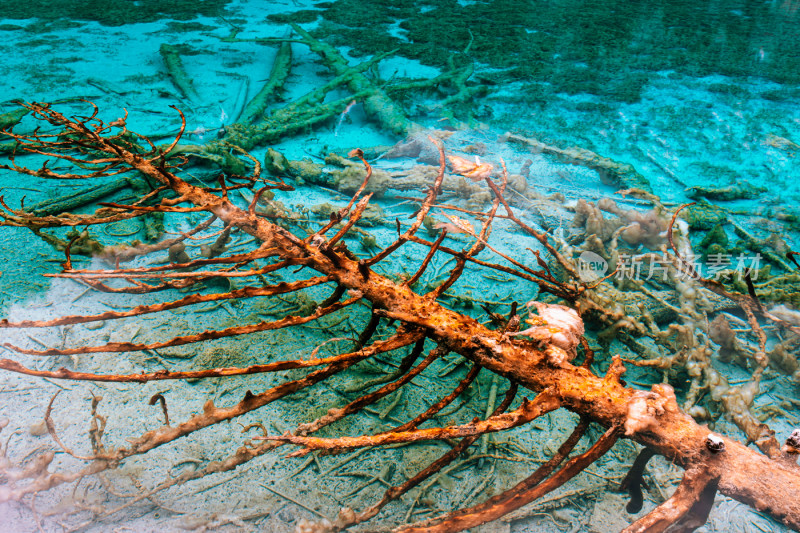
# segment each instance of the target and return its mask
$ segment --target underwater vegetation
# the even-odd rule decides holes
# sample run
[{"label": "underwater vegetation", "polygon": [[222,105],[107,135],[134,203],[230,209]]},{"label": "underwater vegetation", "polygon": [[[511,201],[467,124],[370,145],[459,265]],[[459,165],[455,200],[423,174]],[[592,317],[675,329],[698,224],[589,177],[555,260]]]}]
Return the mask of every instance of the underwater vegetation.
[{"label": "underwater vegetation", "polygon": [[167,17],[181,21],[190,20],[199,15],[215,16],[230,2],[226,0],[172,0],[168,2],[157,2],[139,1],[117,2],[106,0],[92,0],[79,4],[63,0],[44,1],[34,0],[23,5],[15,2],[2,2],[4,18],[11,19],[22,19],[39,18],[45,25],[54,22],[61,25],[73,23],[69,21],[86,20],[94,20],[109,26],[118,26],[135,22],[152,22]]},{"label": "underwater vegetation", "polygon": [[[796,211],[785,209],[760,213],[775,229],[767,234],[744,226],[734,202],[763,195],[764,189],[742,182],[686,187],[692,204],[664,202],[637,168],[581,146],[561,146],[527,132],[506,133],[494,142],[466,141],[455,129],[425,129],[425,113],[409,113],[409,95],[443,96],[445,125],[462,125],[453,109],[471,109],[487,80],[475,80],[466,53],[499,68],[510,68],[487,40],[492,24],[450,37],[418,49],[439,54],[440,74],[429,79],[380,79],[375,68],[397,44],[387,38],[385,55],[336,26],[363,17],[430,37],[433,20],[512,16],[528,3],[450,3],[411,15],[403,3],[386,2],[372,10],[340,1],[287,19],[294,34],[282,39],[245,38],[236,26],[221,42],[275,46],[273,66],[255,97],[244,99],[220,128],[189,130],[182,106],[174,106],[170,138],[132,130],[133,113],[114,116],[87,100],[67,98],[57,103],[20,102],[0,117],[2,170],[23,185],[56,184],[40,202],[0,196],[2,227],[19,244],[41,239],[49,251],[40,258],[54,287],[72,287],[36,309],[12,308],[0,323],[4,350],[0,370],[60,384],[90,383],[91,399],[66,385],[47,399],[43,421],[26,435],[14,428],[15,412],[4,412],[0,425],[8,439],[0,451],[0,501],[24,505],[39,528],[88,529],[147,502],[161,513],[186,516],[180,528],[208,530],[255,521],[274,512],[257,486],[311,513],[297,521],[297,530],[330,532],[360,527],[396,531],[458,531],[493,522],[506,524],[565,506],[568,498],[615,491],[629,498],[620,529],[635,531],[692,531],[708,521],[717,494],[735,499],[795,530],[800,529],[800,436],[791,389],[780,403],[771,401],[775,382],[798,386],[800,332],[798,255],[780,235],[797,229]],[[327,146],[306,158],[291,158],[272,145],[328,127],[337,133],[355,104],[375,127],[401,142],[342,151]],[[161,499],[170,491],[206,481],[212,486],[228,473],[254,495],[247,509],[206,516]],[[541,192],[532,165],[545,158],[619,189],[619,196],[569,200],[561,190]],[[163,42],[156,54],[181,101],[191,108],[204,98],[185,66],[186,47]],[[326,82],[283,102],[294,64],[292,44],[313,51],[329,74]],[[254,480],[269,473],[277,453],[295,459],[285,479],[310,478],[292,495]],[[509,39],[519,39],[520,54],[541,54],[552,35],[509,26]],[[597,9],[585,15],[627,48],[626,28],[611,25]],[[332,44],[359,42],[370,58],[354,65]],[[673,490],[654,476],[660,458],[680,471]],[[603,530],[590,517],[552,514],[578,530]],[[788,154],[798,147],[789,138],[773,136],[770,145]],[[326,21],[314,32],[296,25],[324,11]],[[585,473],[604,481],[559,493]],[[334,486],[323,507],[301,497]],[[345,486],[330,480],[343,466],[358,481]],[[380,468],[357,469],[368,450],[375,450]],[[604,87],[626,101],[639,98],[634,88]],[[525,56],[512,64],[537,69],[543,57]],[[63,506],[42,505],[52,493],[69,496]],[[107,494],[100,502],[84,487],[94,482]],[[612,58],[598,58],[591,68],[614,69]],[[49,435],[45,445],[24,445],[30,436]],[[706,166],[702,171],[726,176],[727,168]],[[445,58],[456,42],[464,56]]]},{"label": "underwater vegetation", "polygon": [[[271,21],[292,22],[322,21],[315,34],[335,44],[353,47],[366,56],[398,49],[400,54],[443,69],[453,62],[465,64],[476,61],[498,69],[484,80],[494,85],[519,80],[548,82],[552,92],[588,93],[623,102],[637,101],[654,71],[669,70],[700,76],[716,73],[728,75],[749,75],[756,68],[760,75],[779,82],[798,83],[799,59],[789,42],[797,37],[797,27],[790,22],[796,8],[791,2],[728,2],[724,6],[691,2],[645,2],[625,3],[566,0],[547,2],[494,0],[483,2],[440,1],[421,10],[415,2],[361,2],[348,0],[318,4],[315,9],[270,16]],[[762,37],[783,31],[785,40],[770,42]],[[365,34],[362,27],[379,28]],[[710,34],[707,26],[713,26],[716,33]]]}]

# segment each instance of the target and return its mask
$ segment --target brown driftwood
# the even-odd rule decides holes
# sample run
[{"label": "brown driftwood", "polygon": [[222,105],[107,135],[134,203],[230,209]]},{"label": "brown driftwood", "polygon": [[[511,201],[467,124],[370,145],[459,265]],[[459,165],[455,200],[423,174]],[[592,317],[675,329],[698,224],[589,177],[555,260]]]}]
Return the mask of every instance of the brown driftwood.
[{"label": "brown driftwood", "polygon": [[[650,392],[627,389],[619,379],[625,370],[619,356],[614,357],[605,376],[597,376],[587,367],[570,364],[579,339],[560,341],[554,336],[533,341],[514,336],[513,315],[503,329],[491,330],[472,318],[444,307],[436,300],[460,276],[472,256],[487,245],[489,227],[502,204],[508,218],[537,237],[558,260],[564,261],[546,238],[518,221],[503,198],[505,179],[499,185],[484,177],[496,196],[479,232],[466,227],[453,217],[453,227],[476,238],[470,249],[453,253],[457,263],[444,282],[428,294],[416,294],[408,282],[396,281],[377,273],[372,267],[412,239],[434,202],[444,176],[445,160],[442,146],[440,169],[410,227],[392,244],[369,260],[355,260],[340,241],[347,227],[355,223],[366,208],[366,200],[356,202],[364,188],[363,184],[347,207],[332,216],[336,223],[348,218],[345,228],[329,239],[330,223],[303,239],[257,213],[255,209],[241,209],[227,198],[228,185],[222,177],[219,189],[201,188],[181,179],[156,147],[144,154],[108,132],[112,127],[92,117],[71,120],[43,104],[26,104],[36,117],[72,135],[108,160],[107,174],[134,169],[175,193],[174,203],[161,202],[166,212],[177,202],[189,203],[217,217],[228,228],[236,228],[256,238],[261,245],[251,258],[241,258],[237,265],[245,265],[255,258],[276,257],[275,271],[289,266],[309,268],[338,286],[328,300],[303,317],[290,316],[274,321],[181,337],[154,344],[129,343],[37,352],[45,355],[137,350],[188,343],[303,323],[362,299],[370,303],[374,313],[358,340],[357,350],[329,358],[283,363],[275,368],[321,367],[304,377],[246,397],[231,408],[218,408],[209,400],[202,413],[186,421],[149,432],[119,450],[106,450],[98,443],[86,469],[78,473],[48,474],[52,454],[43,456],[35,466],[15,478],[35,480],[28,487],[3,489],[0,499],[15,499],[110,468],[130,456],[143,453],[199,429],[236,417],[319,381],[373,355],[404,346],[416,345],[400,366],[399,379],[291,433],[250,448],[244,447],[226,461],[206,469],[215,472],[231,469],[283,442],[297,443],[307,450],[371,446],[426,438],[464,437],[453,452],[469,445],[481,435],[524,423],[560,406],[581,415],[582,421],[555,457],[515,487],[479,505],[417,525],[400,528],[405,531],[457,531],[495,519],[559,487],[604,454],[621,437],[643,444],[687,471],[675,495],[631,527],[628,531],[661,531],[673,523],[690,524],[704,521],[716,491],[741,501],[797,530],[800,524],[800,471],[790,454],[766,446],[771,458],[728,438],[714,434],[681,411],[669,385],[655,385]],[[397,431],[348,439],[309,439],[308,434],[395,391],[432,360],[451,350],[512,382],[505,399],[488,419],[463,426],[417,430],[414,421]],[[384,505],[445,466],[458,455],[449,452],[406,483],[389,490],[381,501],[360,515],[344,512],[328,530],[337,530],[370,518]],[[543,269],[528,276],[568,300],[579,298],[588,288],[578,282],[558,282],[537,255]],[[72,270],[68,250],[63,277],[121,277],[145,291],[152,287],[134,279],[154,273],[123,270],[104,273]],[[6,133],[35,153],[58,155],[51,139],[39,133],[28,136]],[[566,458],[591,421],[607,429],[589,449],[571,459]],[[368,344],[380,318],[389,318],[401,324],[392,338]],[[506,414],[518,385],[539,395]],[[55,370],[49,377],[99,380],[103,377]],[[196,373],[158,377],[138,374],[127,377],[132,381],[203,376]],[[438,346],[412,370],[426,338]],[[43,371],[32,371],[15,362],[3,361],[4,369],[45,376]],[[169,274],[178,279],[206,278],[212,273],[177,271]],[[173,305],[187,305],[201,301],[199,297],[190,297]],[[139,308],[140,313],[159,311],[151,306]],[[277,286],[262,289],[268,293],[282,290]],[[202,471],[180,478],[184,479],[204,475]],[[224,369],[204,376],[226,375]],[[59,177],[49,170],[38,175]],[[442,239],[430,245],[434,253]],[[749,313],[752,302],[742,301]],[[0,327],[15,326],[4,321]]]}]

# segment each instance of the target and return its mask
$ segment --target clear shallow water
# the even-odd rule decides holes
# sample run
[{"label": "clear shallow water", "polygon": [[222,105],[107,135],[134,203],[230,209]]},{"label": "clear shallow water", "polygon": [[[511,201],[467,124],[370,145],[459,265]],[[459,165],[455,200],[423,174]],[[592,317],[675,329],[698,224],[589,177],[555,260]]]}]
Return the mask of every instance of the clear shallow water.
[{"label": "clear shallow water", "polygon": [[[130,129],[166,142],[178,127],[174,104],[186,111],[190,143],[212,140],[266,80],[277,48],[246,40],[287,36],[294,21],[339,48],[354,63],[397,49],[375,69],[390,94],[422,126],[459,130],[447,144],[455,150],[484,143],[489,160],[503,158],[514,172],[532,158],[528,186],[544,193],[563,192],[568,203],[612,194],[626,184],[604,184],[595,172],[497,141],[504,132],[516,132],[558,147],[578,146],[634,167],[666,205],[688,202],[691,187],[744,187],[753,197],[730,201],[708,200],[733,212],[732,219],[764,242],[776,235],[797,251],[798,147],[800,140],[800,63],[798,2],[653,3],[571,2],[445,2],[424,4],[343,2],[318,3],[170,2],[2,3],[0,101],[25,100],[47,101],[86,98],[97,103],[108,121],[128,110]],[[136,528],[183,526],[190,515],[208,523],[213,512],[247,516],[246,510],[268,501],[263,527],[292,529],[294,519],[312,515],[256,487],[259,477],[276,481],[298,468],[278,454],[265,459],[216,491],[190,487],[167,496],[172,503],[205,511],[180,514],[143,508],[107,519]],[[61,259],[29,233],[4,229],[3,305],[20,313],[90,312],[99,301],[66,284],[51,285],[30,274],[57,270],[57,262],[42,263],[40,253]],[[270,143],[291,158],[393,144],[402,139],[370,122],[360,101],[343,113],[316,127]],[[126,472],[149,487],[163,480],[164,468],[188,457],[202,462],[223,456],[240,442],[223,428],[151,461],[133,462]],[[140,432],[157,426],[158,420],[139,411],[156,389],[130,386],[105,392],[121,446],[130,426]],[[596,503],[564,507],[567,519],[601,531],[618,529],[611,518],[624,496],[583,482],[569,489]],[[376,488],[353,501],[338,501],[310,469],[299,482],[274,485],[332,517],[341,504],[362,508],[380,494]],[[331,75],[303,45],[294,44],[293,67],[282,97],[288,103],[330,80]],[[246,380],[239,384],[176,385],[173,417],[188,416],[210,393],[224,404],[248,387],[264,388],[262,381]],[[8,388],[50,387],[30,398],[8,395],[4,409],[23,431],[43,414],[52,386],[8,375]],[[260,416],[281,432],[306,415],[306,404],[318,411],[342,399],[334,387],[306,401],[283,404]],[[4,193],[13,206],[26,195],[28,204],[64,193],[45,181],[21,181],[5,172]],[[707,529],[774,527],[724,498]],[[160,49],[164,43],[176,46],[197,95],[185,97],[168,75]],[[478,275],[467,277],[458,290],[497,301],[530,288],[500,288]],[[391,89],[409,80],[424,80],[447,72],[468,74],[464,99],[452,83],[415,90]],[[85,444],[88,410],[86,389],[75,389],[71,400],[82,403],[73,423],[60,422],[67,437]],[[412,454],[370,452],[363,469],[379,471],[388,458],[402,464],[422,464],[433,449]],[[511,433],[497,449],[546,450],[551,437]],[[203,348],[203,362],[235,352],[246,364],[262,355],[244,343]],[[114,359],[71,362],[106,370],[122,363],[130,373],[155,362],[142,355],[120,363]],[[337,201],[328,192],[310,187],[302,189],[302,198],[280,197],[289,205]],[[516,480],[514,464],[492,468],[492,485],[497,492]],[[270,338],[264,341],[302,354],[316,337]],[[406,393],[407,411],[394,412],[400,419],[434,399],[416,389]],[[565,519],[514,522],[515,530],[555,530]],[[492,377],[484,375],[475,393],[471,415],[480,416]],[[411,211],[392,195],[380,201],[388,220]],[[604,466],[611,477],[623,472],[632,451],[623,449]],[[783,397],[796,397],[797,385],[775,377],[768,390]],[[458,471],[456,485],[479,486],[486,471]],[[516,235],[496,232],[504,251],[521,253]],[[32,525],[24,507],[5,508],[14,524]],[[99,332],[121,341],[142,326],[131,325]],[[654,479],[668,487],[677,473],[663,465],[654,471]],[[430,497],[441,506],[452,504],[443,480]],[[31,435],[17,445],[21,451],[50,443]],[[721,366],[731,379],[746,379],[746,370]],[[358,485],[335,479],[334,492],[346,493]],[[348,432],[372,432],[369,420],[359,420]],[[397,523],[409,507],[392,509],[386,524]],[[379,244],[390,241],[392,227],[376,229]],[[164,334],[196,325],[181,317]],[[544,213],[558,219],[554,224],[569,229],[570,215]],[[58,331],[49,336],[34,335],[42,343],[60,342]],[[207,320],[214,326],[234,318],[223,313]],[[790,427],[791,418],[770,421],[776,430]],[[545,432],[565,423],[566,417],[547,421]],[[659,379],[643,372],[633,377],[649,384]],[[433,392],[446,387],[435,380],[424,382]],[[327,98],[347,98],[349,92],[341,88]],[[252,152],[261,161],[267,146],[256,146]],[[73,333],[77,342],[92,338],[82,330]],[[92,486],[89,494],[99,501],[103,489]],[[720,421],[718,426],[736,435],[733,425]],[[409,252],[404,261],[414,265],[418,254]],[[225,40],[235,30],[242,43]],[[765,393],[761,403],[778,401]],[[455,504],[470,499],[465,491]],[[723,229],[735,241],[731,225]],[[127,302],[103,299],[115,306]]]}]

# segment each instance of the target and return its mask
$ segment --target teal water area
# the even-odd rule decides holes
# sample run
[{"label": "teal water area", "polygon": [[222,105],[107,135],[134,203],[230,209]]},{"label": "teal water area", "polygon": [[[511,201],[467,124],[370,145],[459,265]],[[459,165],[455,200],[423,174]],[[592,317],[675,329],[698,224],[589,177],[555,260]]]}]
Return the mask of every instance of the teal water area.
[{"label": "teal water area", "polygon": [[[22,135],[38,126],[14,101],[50,102],[67,115],[87,115],[91,100],[107,123],[127,114],[127,127],[162,147],[172,141],[181,123],[175,105],[186,117],[183,178],[210,187],[220,175],[252,172],[255,161],[296,187],[267,200],[265,213],[304,238],[348,202],[361,176],[341,158],[361,147],[374,167],[372,206],[346,241],[353,254],[364,259],[394,241],[397,227],[408,227],[439,163],[428,133],[443,141],[448,154],[510,172],[508,201],[526,223],[545,233],[591,282],[617,269],[619,273],[597,287],[594,301],[617,315],[586,314],[587,338],[597,352],[594,371],[603,373],[614,353],[633,360],[673,359],[668,368],[628,366],[627,385],[641,389],[668,381],[685,410],[715,431],[744,442],[747,438],[723,403],[726,393],[750,398],[746,416],[769,425],[781,442],[800,421],[798,346],[800,279],[791,251],[800,251],[800,1],[659,2],[562,1],[169,1],[129,0],[74,2],[0,2],[0,121]],[[406,354],[401,350],[332,377],[315,388],[125,460],[116,470],[0,505],[0,531],[179,531],[313,531],[311,523],[334,519],[342,506],[361,511],[451,448],[447,441],[294,460],[284,448],[254,458],[235,471],[212,473],[147,494],[175,477],[227,459],[259,430],[278,435],[380,386]],[[53,394],[53,417],[60,439],[78,455],[90,453],[91,397],[100,396],[109,450],[164,424],[161,412],[147,400],[163,393],[174,425],[200,411],[210,398],[218,408],[302,374],[283,373],[173,382],[97,384],[0,374],[0,413],[8,460],[25,465],[44,450],[57,451],[50,471],[75,472],[86,464],[55,445],[42,421]],[[360,305],[300,327],[158,350],[42,357],[2,348],[2,356],[40,370],[67,369],[105,374],[241,366],[346,351],[369,318],[369,308]],[[506,490],[556,451],[578,417],[561,409],[524,427],[494,435],[368,522],[362,530],[385,530],[470,505]],[[626,440],[563,488],[478,532],[618,532],[671,495],[683,471],[658,457],[648,465],[643,512],[627,513],[628,494],[617,487],[641,447]],[[42,276],[59,273],[70,228],[44,229],[44,240],[24,227],[0,227],[0,309],[11,321],[120,310],[184,297],[177,289],[148,295],[103,294],[66,279]],[[165,340],[176,336],[311,313],[332,289],[325,285],[277,298],[241,300],[93,324],[0,330],[3,342],[33,349]],[[454,389],[471,366],[456,354],[448,354],[395,394],[321,432],[326,437],[377,433],[408,421]],[[769,364],[755,383],[757,339],[741,311],[643,257],[664,253],[671,213],[688,202],[679,219],[686,254],[706,276],[720,275],[728,289],[748,293],[743,268],[749,267],[759,301],[782,325],[761,316]],[[470,267],[441,300],[444,305],[489,324],[518,304],[550,297],[510,274]],[[59,181],[13,172],[11,162],[37,169],[44,157],[25,153],[0,136],[0,187],[8,209],[34,206],[107,186],[111,178]],[[435,209],[419,235],[432,241],[443,226],[451,232],[443,244],[459,250],[474,243],[462,224],[477,228],[493,197],[487,187],[449,166],[441,201],[462,210]],[[77,268],[109,269],[93,242],[106,246],[155,241],[196,227],[204,218],[191,213],[125,220],[89,228],[86,251],[72,256]],[[508,386],[484,369],[471,387],[427,427],[467,423],[486,414]],[[720,494],[703,532],[788,531],[775,520]],[[489,242],[498,251],[538,269],[530,250],[545,250],[507,220],[496,220]],[[428,248],[408,244],[375,269],[397,281],[412,277]],[[70,204],[71,212],[93,213],[99,201],[130,202],[146,188],[127,183],[101,197]],[[415,290],[432,290],[454,266],[450,257],[438,253]],[[224,228],[217,222],[208,241],[188,243],[189,257],[200,257]],[[251,250],[254,241],[234,231],[225,254]],[[131,262],[137,268],[168,263],[163,250]],[[244,280],[199,288],[203,295],[245,286]],[[277,82],[257,112],[248,106],[272,79]],[[311,39],[335,49],[338,59],[309,45]],[[245,192],[231,197],[243,209],[253,198]],[[495,251],[483,250],[481,260],[504,263]],[[625,318],[643,326],[635,336],[622,325]],[[294,281],[306,274],[295,272],[265,282]],[[235,144],[252,155],[237,163]],[[377,337],[391,335],[391,324],[381,324]],[[67,172],[63,159],[49,168]],[[271,149],[293,162],[285,167]]]}]

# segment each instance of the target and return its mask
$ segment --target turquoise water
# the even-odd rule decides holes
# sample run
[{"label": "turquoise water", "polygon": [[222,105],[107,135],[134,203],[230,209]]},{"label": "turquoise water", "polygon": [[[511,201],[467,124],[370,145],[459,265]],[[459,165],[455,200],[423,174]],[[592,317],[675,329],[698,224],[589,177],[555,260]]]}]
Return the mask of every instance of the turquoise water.
[{"label": "turquoise water", "polygon": [[[632,269],[634,258],[666,248],[665,225],[679,204],[699,202],[683,212],[697,264],[704,275],[732,269],[728,287],[746,293],[742,267],[757,267],[755,290],[771,314],[797,326],[798,279],[787,251],[799,250],[800,2],[455,2],[153,2],[143,0],[120,2],[0,2],[0,113],[15,112],[15,101],[51,102],[67,115],[87,115],[91,100],[108,123],[127,113],[127,127],[161,145],[170,143],[180,127],[179,107],[187,119],[182,144],[202,147],[225,141],[243,147],[261,164],[271,147],[290,159],[324,165],[319,177],[284,176],[297,190],[277,193],[271,205],[301,237],[346,203],[355,186],[334,176],[343,163],[324,157],[361,147],[380,174],[373,179],[374,206],[346,242],[362,259],[393,242],[396,220],[407,228],[418,198],[427,190],[438,155],[421,132],[435,129],[450,154],[509,169],[513,184],[510,202],[527,223],[548,233],[577,265],[591,253],[601,274],[624,272],[601,287],[612,287],[611,303],[630,297],[620,310],[645,324],[638,302],[653,311],[655,329],[633,341],[605,319],[585,315],[589,342],[598,349],[595,372],[605,372],[612,354],[647,360],[708,346],[708,363],[734,387],[751,381],[756,342],[739,311],[687,293],[687,288],[651,266]],[[233,454],[244,442],[241,427],[260,422],[270,434],[282,433],[356,397],[358,386],[395,369],[403,355],[396,353],[373,365],[360,366],[313,389],[126,461],[105,476],[66,486],[0,506],[0,531],[81,529],[294,531],[300,521],[333,520],[341,506],[362,510],[450,448],[445,443],[370,450],[337,467],[341,456],[323,456],[311,463],[286,458],[283,449],[259,456],[238,469],[177,485],[127,507],[130,497]],[[144,407],[155,393],[165,394],[172,421],[185,420],[210,398],[217,406],[234,405],[247,390],[259,391],[301,374],[289,373],[196,381],[105,384],[49,381],[8,373],[0,376],[2,418],[9,418],[7,457],[24,462],[43,450],[60,450],[40,425],[53,393],[57,434],[79,454],[90,453],[91,394],[104,396],[99,409],[107,419],[106,446],[113,448],[164,423],[157,407]],[[366,306],[305,327],[155,351],[42,358],[4,350],[3,356],[44,371],[60,368],[105,374],[239,366],[307,356],[316,346],[329,355],[345,349],[370,316]],[[478,502],[509,487],[556,450],[576,416],[560,410],[526,427],[495,435],[450,471],[388,507],[367,526],[383,530]],[[64,255],[23,227],[1,229],[0,306],[11,321],[91,313],[181,298],[179,291],[139,296],[97,293],[69,280],[41,276],[58,272]],[[249,300],[102,323],[41,329],[2,330],[5,342],[35,349],[160,339],[309,311],[331,291],[318,287],[285,299]],[[627,440],[548,500],[490,526],[485,531],[619,531],[640,516],[624,512],[629,497],[617,488],[639,448]],[[405,422],[448,393],[470,368],[452,353],[395,395],[322,433],[326,436],[371,434]],[[775,354],[749,411],[776,431],[780,443],[799,422],[796,332],[768,324],[767,352]],[[545,298],[533,285],[497,272],[469,268],[441,302],[488,324],[487,311],[506,315],[512,302]],[[665,372],[628,365],[627,384],[642,389],[666,379],[677,391],[679,403],[714,430],[744,442],[746,436],[726,415],[707,376],[694,384],[684,359]],[[0,170],[3,198],[13,210],[102,186],[107,180],[60,182]],[[90,231],[104,245],[146,241],[188,230],[203,219],[196,213],[113,223]],[[703,531],[784,531],[783,525],[720,495]],[[428,425],[463,423],[485,415],[493,387],[500,397],[507,386],[484,370],[451,412]],[[227,158],[236,149],[217,145],[213,157],[190,155],[183,176],[207,184],[238,169]],[[284,41],[291,45],[288,73],[251,122],[270,125],[269,132],[241,126],[248,104],[268,82]],[[492,194],[450,170],[442,200],[462,209],[485,212]],[[648,469],[645,512],[670,495],[682,470],[656,458]],[[497,221],[489,243],[537,268],[528,249],[540,246],[506,221]],[[342,54],[341,69],[385,56],[343,79],[309,47],[292,23]],[[427,250],[408,244],[377,270],[396,279],[412,276]],[[142,189],[126,185],[107,196],[70,207],[79,214],[93,212],[97,201],[130,202]],[[745,353],[726,357],[714,319],[728,319]],[[417,288],[432,288],[453,265],[438,255]],[[432,240],[452,211],[436,209],[420,236]],[[81,463],[58,451],[52,471],[76,471]],[[74,259],[81,268],[110,268],[89,253]],[[234,233],[228,248],[233,252],[253,248],[246,236]],[[444,244],[459,249],[471,243],[468,233],[453,233]],[[380,92],[386,118],[365,97],[367,90]],[[37,168],[42,158],[19,153],[14,161]],[[37,123],[25,115],[13,131],[32,132]],[[216,239],[186,247],[193,258]],[[167,262],[164,251],[134,265]],[[670,324],[690,329],[686,338],[670,333]],[[47,229],[56,238],[67,240],[65,229]],[[303,279],[296,272],[270,282]],[[6,165],[13,147],[0,145]],[[244,208],[252,197],[233,195]],[[480,258],[503,263],[488,251]],[[479,219],[463,214],[477,228]]]}]

